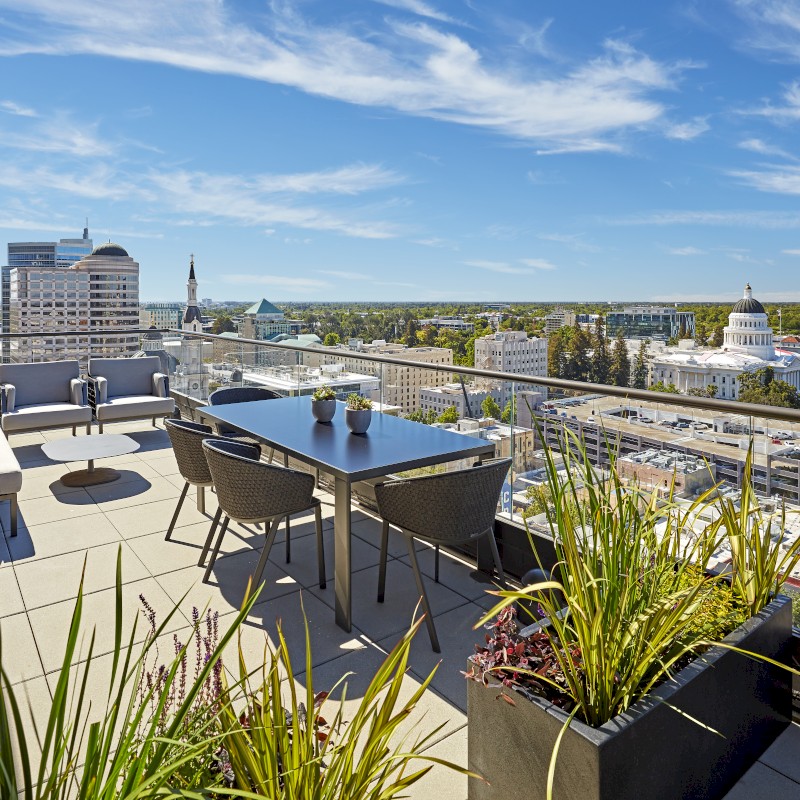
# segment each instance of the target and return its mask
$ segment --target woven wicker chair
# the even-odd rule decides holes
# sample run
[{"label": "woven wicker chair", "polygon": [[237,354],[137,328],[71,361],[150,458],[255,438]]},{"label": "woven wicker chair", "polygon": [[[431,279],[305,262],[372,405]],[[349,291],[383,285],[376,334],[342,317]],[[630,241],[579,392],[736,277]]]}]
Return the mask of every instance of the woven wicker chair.
[{"label": "woven wicker chair", "polygon": [[217,498],[224,516],[204,577],[204,583],[209,578],[230,520],[248,524],[264,522],[268,532],[259,562],[253,577],[253,584],[256,588],[260,583],[281,519],[313,508],[315,515],[320,589],[326,588],[325,567],[320,501],[313,494],[315,486],[314,478],[309,474],[260,461],[253,446],[229,440],[206,440],[202,444],[217,493]]},{"label": "woven wicker chair", "polygon": [[406,538],[410,561],[421,598],[433,650],[437,653],[441,651],[414,546],[414,538],[436,545],[436,578],[438,582],[438,546],[458,544],[486,536],[489,542],[500,584],[505,587],[505,578],[493,532],[498,498],[510,465],[510,459],[497,459],[463,470],[428,476],[386,482],[375,487],[378,510],[383,522],[379,575],[378,602],[384,602],[389,525],[399,528]]},{"label": "woven wicker chair", "polygon": [[[251,386],[247,387],[224,387],[216,390],[209,396],[208,401],[211,406],[253,401],[281,399],[281,395],[267,388]],[[260,446],[260,442],[252,437],[218,423],[216,429],[218,434],[237,441]],[[285,563],[291,563],[291,545],[290,522],[287,516],[286,525],[285,548]],[[270,448],[267,455],[270,463],[273,461],[275,448]],[[283,453],[283,463],[285,467],[289,467],[289,456]]]},{"label": "woven wicker chair", "polygon": [[[205,513],[205,489],[214,485],[202,445],[203,440],[215,436],[210,426],[185,420],[165,419],[165,428],[170,438],[180,473],[186,481],[165,537],[166,540],[170,540],[190,485],[197,487],[198,495],[197,507],[201,513]],[[199,566],[203,564],[221,516],[221,508],[218,507],[200,557]]]}]

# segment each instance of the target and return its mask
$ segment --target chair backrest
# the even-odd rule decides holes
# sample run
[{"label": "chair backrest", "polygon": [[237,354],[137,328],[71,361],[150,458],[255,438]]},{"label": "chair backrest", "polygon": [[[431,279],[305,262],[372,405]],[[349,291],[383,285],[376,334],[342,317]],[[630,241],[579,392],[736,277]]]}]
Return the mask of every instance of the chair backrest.
[{"label": "chair backrest", "polygon": [[153,375],[160,371],[161,365],[160,359],[156,356],[149,356],[138,358],[90,358],[88,364],[88,374],[93,377],[104,377],[108,381],[107,396],[112,397],[154,395]]},{"label": "chair backrest", "polygon": [[204,439],[203,447],[217,493],[218,503],[229,517],[240,520],[258,520],[306,509],[312,504],[315,481],[312,475],[259,461],[259,447],[223,439]]},{"label": "chair backrest", "polygon": [[493,527],[500,492],[511,463],[511,459],[496,459],[467,469],[428,476],[387,482],[376,486],[375,491],[379,513],[388,522],[433,542],[461,542],[478,537]]},{"label": "chair backrest", "polygon": [[169,436],[180,472],[184,479],[193,484],[210,485],[213,481],[202,445],[203,440],[214,436],[212,427],[186,420],[165,419],[165,428]]},{"label": "chair backrest", "polygon": [[64,360],[36,363],[0,364],[0,383],[9,383],[15,386],[15,407],[58,402],[70,403],[70,380],[80,377],[80,366],[78,360]]},{"label": "chair backrest", "polygon": [[208,399],[209,405],[220,405],[261,400],[280,399],[281,395],[271,390],[261,387],[224,387],[216,390],[210,394]]}]

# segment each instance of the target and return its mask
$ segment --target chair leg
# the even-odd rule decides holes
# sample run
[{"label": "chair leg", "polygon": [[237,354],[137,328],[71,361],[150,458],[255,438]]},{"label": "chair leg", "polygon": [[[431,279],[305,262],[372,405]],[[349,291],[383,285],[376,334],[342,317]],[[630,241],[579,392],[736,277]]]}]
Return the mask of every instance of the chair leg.
[{"label": "chair leg", "polygon": [[289,466],[289,457],[288,453],[284,453],[283,464],[284,462],[284,467],[288,468]]},{"label": "chair leg", "polygon": [[153,416],[152,421],[152,425],[154,428],[157,427],[156,420],[157,422],[157,418]]},{"label": "chair leg", "polygon": [[285,560],[286,564],[291,563],[291,544],[290,521],[290,516],[286,514],[285,521]]},{"label": "chair leg", "polygon": [[205,487],[201,486],[197,486],[197,498],[196,503],[198,512],[205,515]]},{"label": "chair leg", "polygon": [[18,532],[18,506],[17,495],[13,494],[10,499],[10,526],[11,530],[10,535],[12,538],[17,536]]},{"label": "chair leg", "polygon": [[76,425],[72,425],[72,436],[76,436]]},{"label": "chair leg", "polygon": [[416,555],[413,537],[406,535],[407,546],[409,551],[410,560],[417,586],[422,602],[424,613],[433,651],[437,653],[441,652],[440,646],[434,623],[433,618]]},{"label": "chair leg", "polygon": [[435,573],[434,578],[436,583],[439,583],[439,577],[440,555],[440,546],[436,544],[435,549],[435,567],[434,571]]},{"label": "chair leg", "polygon": [[383,521],[380,558],[379,573],[378,594],[377,599],[380,603],[384,602],[385,592],[386,567],[388,548],[389,522]]},{"label": "chair leg", "polygon": [[198,563],[200,567],[204,566],[206,557],[212,542],[214,534],[219,523],[222,512],[222,508],[218,507],[214,517],[208,534],[204,543]]},{"label": "chair leg", "polygon": [[86,424],[86,435],[90,435],[91,433],[91,422],[90,422]]},{"label": "chair leg", "polygon": [[186,481],[182,491],[176,508],[166,534],[165,540],[169,541],[173,532],[175,525],[190,485],[188,481]]},{"label": "chair leg", "polygon": [[102,422],[98,422],[98,430],[99,434],[102,434],[103,432],[103,424]]},{"label": "chair leg", "polygon": [[315,507],[315,520],[317,543],[319,578],[319,585],[320,589],[326,589],[326,575],[324,545],[322,527],[321,507],[318,503]]},{"label": "chair leg", "polygon": [[277,531],[281,521],[282,517],[276,517],[272,519],[271,523],[260,558],[253,576],[253,582],[252,586],[253,590],[259,587],[262,581],[262,576],[267,563],[272,546],[276,537]]},{"label": "chair leg", "polygon": [[495,538],[493,531],[489,530],[487,534],[491,551],[501,587],[505,589],[507,585]]},{"label": "chair leg", "polygon": [[272,463],[274,456],[275,448],[273,447],[274,448],[270,448],[268,456],[268,463]]},{"label": "chair leg", "polygon": [[203,578],[203,583],[207,583],[219,552],[221,542],[227,529],[230,518],[226,515],[221,526],[216,542]]}]

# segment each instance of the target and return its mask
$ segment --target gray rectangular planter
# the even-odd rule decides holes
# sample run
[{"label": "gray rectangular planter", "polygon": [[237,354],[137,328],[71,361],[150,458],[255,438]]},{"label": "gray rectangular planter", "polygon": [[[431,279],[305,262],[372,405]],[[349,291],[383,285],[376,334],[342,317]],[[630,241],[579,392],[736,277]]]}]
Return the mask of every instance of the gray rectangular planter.
[{"label": "gray rectangular planter", "polygon": [[[562,739],[555,773],[554,800],[710,800],[721,799],[790,722],[792,707],[790,672],[720,647],[714,647],[631,709],[597,729],[575,720]],[[531,700],[509,689],[503,690],[515,701],[513,706],[499,698],[500,684],[485,686],[468,680],[468,767],[488,779],[490,785],[470,779],[469,800],[545,799],[548,766],[555,741],[568,715],[547,701]],[[791,641],[791,602],[782,595],[725,639],[728,644],[788,663]],[[723,739],[669,707],[673,706],[723,734]]]}]

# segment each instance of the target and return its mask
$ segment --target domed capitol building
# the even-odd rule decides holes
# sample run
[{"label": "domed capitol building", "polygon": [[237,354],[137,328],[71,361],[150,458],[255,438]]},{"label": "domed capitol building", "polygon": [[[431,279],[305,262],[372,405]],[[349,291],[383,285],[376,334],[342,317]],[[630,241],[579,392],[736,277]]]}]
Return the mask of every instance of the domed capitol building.
[{"label": "domed capitol building", "polygon": [[681,349],[654,357],[651,369],[652,382],[672,383],[682,392],[711,385],[717,386],[717,397],[721,399],[736,399],[738,392],[738,377],[744,372],[750,372],[766,367],[772,367],[776,378],[800,389],[800,356],[774,347],[773,330],[769,327],[767,314],[762,304],[754,298],[751,287],[747,284],[742,298],[734,306],[729,318],[729,323],[724,329],[724,343],[720,349],[708,350]]}]

